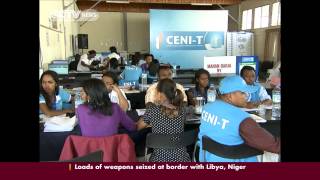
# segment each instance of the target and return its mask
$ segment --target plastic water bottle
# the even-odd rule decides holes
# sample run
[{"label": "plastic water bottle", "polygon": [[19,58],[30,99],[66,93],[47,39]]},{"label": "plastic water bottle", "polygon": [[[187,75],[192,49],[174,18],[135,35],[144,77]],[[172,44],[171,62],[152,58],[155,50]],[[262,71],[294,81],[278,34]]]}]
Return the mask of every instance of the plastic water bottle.
[{"label": "plastic water bottle", "polygon": [[177,76],[176,65],[175,64],[171,65],[173,66],[173,71],[172,69],[173,73],[172,76],[175,77]]},{"label": "plastic water bottle", "polygon": [[275,88],[272,92],[272,100],[273,104],[272,109],[272,119],[275,120],[279,120],[281,116],[281,92],[280,88]]},{"label": "plastic water bottle", "polygon": [[141,76],[141,83],[140,90],[142,91],[146,90],[147,84],[147,73],[145,72],[143,72]]},{"label": "plastic water bottle", "polygon": [[210,103],[215,101],[216,97],[216,91],[213,85],[212,84],[208,90],[207,95],[207,103]]},{"label": "plastic water bottle", "polygon": [[[60,96],[57,96],[56,103],[57,104],[56,107],[57,110],[62,110],[63,108],[63,102]],[[59,92],[63,91],[63,86],[59,86]]]},{"label": "plastic water bottle", "polygon": [[197,114],[201,114],[202,113],[202,109],[204,104],[204,98],[202,97],[196,97],[195,100],[196,104],[195,105],[195,113]]},{"label": "plastic water bottle", "polygon": [[83,103],[80,95],[80,92],[76,92],[75,95],[75,109],[77,109],[79,105]]}]

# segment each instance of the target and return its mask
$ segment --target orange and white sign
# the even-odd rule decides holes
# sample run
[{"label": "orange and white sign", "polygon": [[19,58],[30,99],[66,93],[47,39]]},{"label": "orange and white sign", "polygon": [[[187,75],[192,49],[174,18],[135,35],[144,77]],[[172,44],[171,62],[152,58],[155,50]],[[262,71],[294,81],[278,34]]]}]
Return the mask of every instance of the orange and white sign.
[{"label": "orange and white sign", "polygon": [[204,57],[204,69],[208,70],[210,74],[226,74],[230,73],[231,74],[235,74],[236,72],[236,56],[217,56],[215,57]]}]

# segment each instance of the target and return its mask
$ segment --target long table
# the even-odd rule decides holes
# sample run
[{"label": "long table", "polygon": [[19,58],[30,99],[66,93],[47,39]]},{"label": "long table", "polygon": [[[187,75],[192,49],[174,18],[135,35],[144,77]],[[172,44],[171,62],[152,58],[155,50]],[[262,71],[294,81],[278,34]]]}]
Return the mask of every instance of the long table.
[{"label": "long table", "polygon": [[[81,130],[78,124],[72,131],[68,132],[43,132],[43,123],[40,127],[39,136],[40,134],[40,161],[58,161],[62,149],[64,144],[65,139],[70,135],[81,135]],[[143,156],[144,149],[146,136],[150,131],[151,133],[151,128],[144,129],[140,131],[129,132],[122,128],[123,129],[119,129],[119,133],[125,133],[129,135],[136,145],[135,147],[137,156]],[[269,120],[265,123],[259,123],[261,127],[262,127],[271,133],[275,136],[280,137],[280,120]],[[185,123],[185,131],[193,129],[198,129],[200,124],[200,115],[188,114]],[[127,112],[127,113],[135,122],[140,118],[135,110]],[[192,121],[189,119],[194,119],[198,119]]]}]

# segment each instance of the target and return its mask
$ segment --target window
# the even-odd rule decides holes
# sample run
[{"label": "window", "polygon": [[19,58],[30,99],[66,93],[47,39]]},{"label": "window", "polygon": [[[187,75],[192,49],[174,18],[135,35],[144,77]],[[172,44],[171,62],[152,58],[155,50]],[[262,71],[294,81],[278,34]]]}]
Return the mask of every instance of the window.
[{"label": "window", "polygon": [[269,5],[265,5],[267,6],[263,6],[262,9],[261,26],[262,27],[268,27],[269,25]]},{"label": "window", "polygon": [[271,26],[275,26],[280,25],[280,21],[281,9],[280,2],[276,2],[278,3],[274,3],[272,6],[272,15]]},{"label": "window", "polygon": [[254,13],[255,11],[254,18],[254,28],[260,28],[261,26],[261,7],[255,8],[255,9]]},{"label": "window", "polygon": [[268,27],[269,21],[269,5],[265,5],[267,6],[263,6],[261,7],[255,8],[254,25],[254,28],[261,28]]},{"label": "window", "polygon": [[243,10],[242,19],[242,30],[251,29],[252,27],[251,28],[252,24],[252,9],[244,11]]}]

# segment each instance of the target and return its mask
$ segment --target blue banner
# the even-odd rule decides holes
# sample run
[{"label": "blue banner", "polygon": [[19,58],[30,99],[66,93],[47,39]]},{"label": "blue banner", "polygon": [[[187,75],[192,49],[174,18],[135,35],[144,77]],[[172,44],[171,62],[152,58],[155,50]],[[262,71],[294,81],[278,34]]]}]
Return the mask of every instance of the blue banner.
[{"label": "blue banner", "polygon": [[221,56],[226,56],[226,34],[228,26],[228,10],[150,10],[150,51],[154,56],[157,59],[162,63],[169,63],[173,65],[179,65],[183,69],[190,69],[203,68],[204,57]]}]

